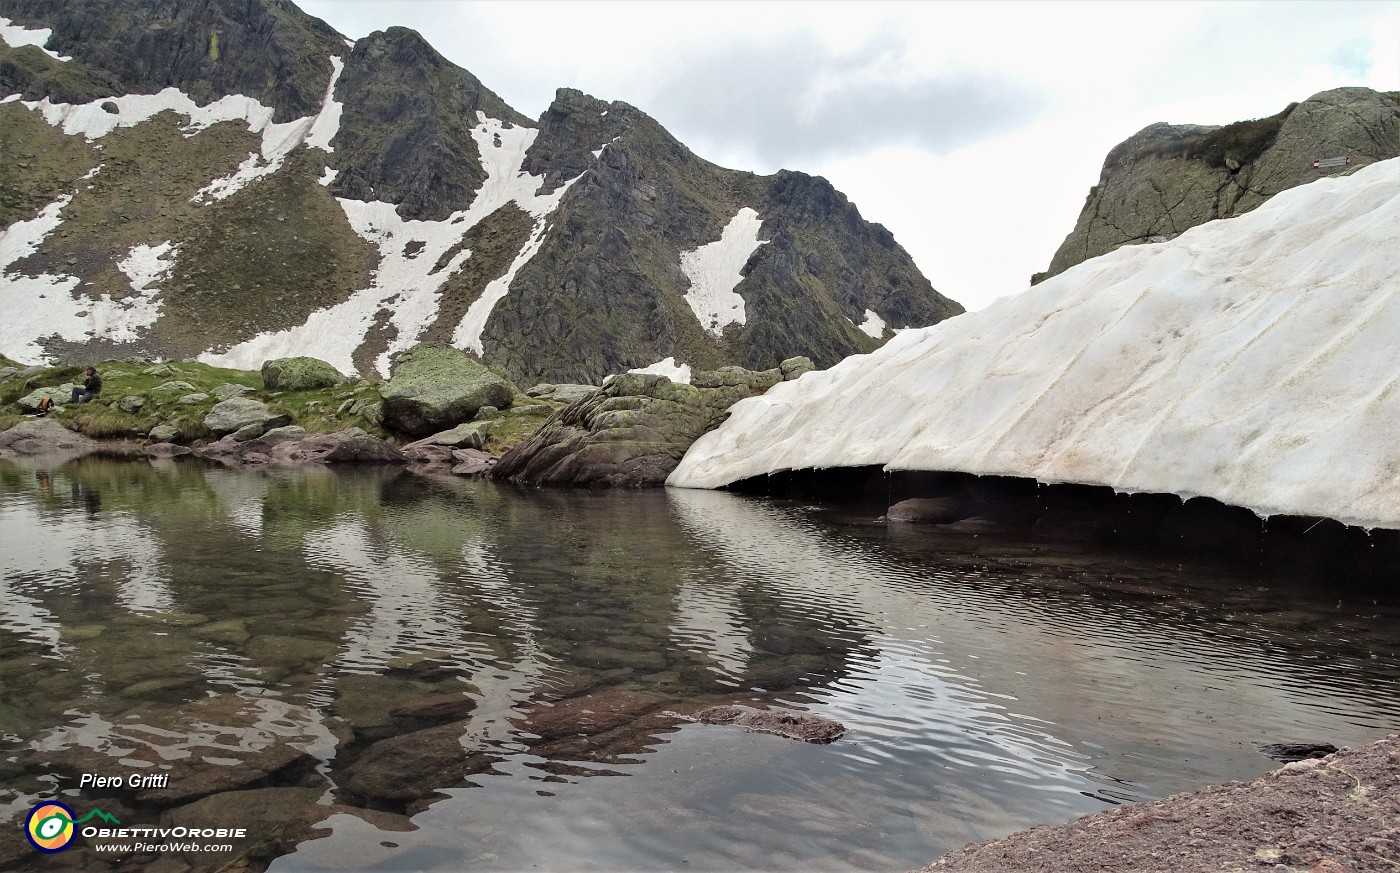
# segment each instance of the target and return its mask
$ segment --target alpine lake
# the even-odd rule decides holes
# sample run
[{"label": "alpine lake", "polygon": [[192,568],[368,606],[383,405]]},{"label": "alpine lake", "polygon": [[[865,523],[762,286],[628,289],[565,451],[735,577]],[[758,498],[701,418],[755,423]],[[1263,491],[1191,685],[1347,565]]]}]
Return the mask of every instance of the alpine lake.
[{"label": "alpine lake", "polygon": [[[909,870],[966,843],[1213,783],[1252,778],[1278,766],[1258,745],[1291,741],[1359,745],[1400,730],[1400,595],[1340,578],[1306,582],[1210,563],[890,524],[823,506],[715,492],[542,490],[393,470],[244,471],[193,463],[87,459],[58,464],[0,462],[0,818],[0,869],[391,871]],[[41,854],[24,839],[26,815],[47,799],[157,834],[122,845],[78,835],[63,852]],[[805,712],[844,724],[839,740],[818,745],[688,717],[719,703]],[[238,839],[170,840],[159,832],[238,828]]]}]

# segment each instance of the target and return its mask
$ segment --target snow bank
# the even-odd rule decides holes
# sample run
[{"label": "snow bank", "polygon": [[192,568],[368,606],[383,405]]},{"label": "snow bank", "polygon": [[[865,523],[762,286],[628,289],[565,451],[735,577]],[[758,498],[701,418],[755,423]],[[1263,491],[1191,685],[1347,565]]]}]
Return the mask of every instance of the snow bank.
[{"label": "snow bank", "polygon": [[680,254],[680,267],[692,284],[685,298],[701,325],[714,336],[719,337],[727,324],[745,324],[744,299],[733,290],[742,279],[742,269],[759,246],[766,242],[758,239],[761,222],[756,211],[743,206],[723,230],[720,239]]},{"label": "snow bank", "polygon": [[0,17],[0,38],[8,45],[13,48],[17,48],[27,45],[33,45],[40,48],[46,54],[62,62],[67,62],[73,59],[68,56],[60,56],[55,52],[44,47],[53,32],[50,28],[31,29],[15,24],[8,18]]},{"label": "snow bank", "polygon": [[1205,495],[1266,514],[1322,515],[1364,527],[1400,527],[1400,282],[1400,159],[1283,192],[1250,214],[1199,226],[1166,243],[1123,248],[1078,266],[1032,289],[932,327],[901,332],[878,351],[774,387],[766,395],[738,403],[726,424],[697,441],[667,482],[704,489],[779,470],[880,464],[889,469],[947,470],[1112,486],[1121,491]]},{"label": "snow bank", "polygon": [[[380,260],[370,287],[353,293],[345,302],[313,312],[302,326],[261,334],[220,353],[201,354],[199,360],[213,365],[256,370],[265,359],[307,354],[327,361],[344,372],[354,372],[352,357],[378,318],[386,318],[395,336],[374,364],[381,374],[388,375],[390,356],[413,345],[437,316],[441,287],[473,254],[460,244],[470,230],[500,207],[513,202],[536,220],[533,233],[505,275],[490,283],[469,310],[453,336],[454,345],[481,353],[481,333],[492,308],[505,295],[514,276],[543,243],[547,216],[555,209],[572,182],[545,196],[536,194],[544,179],[521,171],[525,155],[539,131],[519,126],[506,127],[503,122],[479,114],[480,124],[472,130],[487,176],[469,208],[440,221],[404,220],[391,203],[338,200],[355,232],[379,248]],[[440,269],[436,265],[456,248]]]}]

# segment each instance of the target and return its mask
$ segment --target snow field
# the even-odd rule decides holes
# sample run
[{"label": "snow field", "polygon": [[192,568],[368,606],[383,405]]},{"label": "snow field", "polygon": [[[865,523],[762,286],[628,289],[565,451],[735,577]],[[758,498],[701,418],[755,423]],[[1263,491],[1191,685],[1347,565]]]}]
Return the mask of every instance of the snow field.
[{"label": "snow field", "polygon": [[958,471],[1110,486],[1122,491],[1205,495],[1261,514],[1322,515],[1367,528],[1400,526],[1400,333],[1400,159],[1283,192],[1250,214],[1198,226],[1167,243],[1126,247],[1089,261],[1033,288],[932,327],[901,332],[874,354],[853,357],[737,405],[727,423],[695,443],[668,482],[683,487],[712,487],[777,470],[879,464],[891,469]]},{"label": "snow field", "polygon": [[718,338],[728,324],[745,324],[744,299],[734,291],[742,279],[742,269],[759,246],[767,242],[757,239],[762,223],[756,211],[744,206],[725,227],[719,240],[679,254],[681,269],[690,280],[691,287],[684,297],[703,328]]}]

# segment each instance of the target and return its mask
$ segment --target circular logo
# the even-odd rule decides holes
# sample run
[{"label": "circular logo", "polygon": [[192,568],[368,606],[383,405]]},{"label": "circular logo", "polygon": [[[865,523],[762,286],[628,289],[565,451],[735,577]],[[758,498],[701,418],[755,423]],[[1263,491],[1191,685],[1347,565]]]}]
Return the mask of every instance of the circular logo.
[{"label": "circular logo", "polygon": [[64,804],[54,801],[47,801],[34,806],[29,813],[25,823],[25,833],[30,843],[38,850],[48,853],[55,853],[67,848],[75,835],[74,816],[73,811]]}]

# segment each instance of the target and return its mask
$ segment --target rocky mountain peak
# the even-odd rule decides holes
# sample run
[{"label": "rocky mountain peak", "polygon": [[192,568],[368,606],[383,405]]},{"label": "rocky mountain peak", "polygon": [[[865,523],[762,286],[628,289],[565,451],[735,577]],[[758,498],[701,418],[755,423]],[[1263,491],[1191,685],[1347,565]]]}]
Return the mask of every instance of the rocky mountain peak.
[{"label": "rocky mountain peak", "polygon": [[32,49],[27,53],[45,57],[0,64],[0,89],[32,99],[48,97],[57,102],[81,103],[118,93],[154,93],[168,87],[179,88],[201,105],[230,94],[245,94],[274,109],[274,121],[283,122],[313,114],[321,103],[333,70],[328,57],[348,51],[343,38],[326,23],[304,14],[289,2],[257,0],[142,0],[87,0],[78,4],[61,0],[2,0],[0,14],[24,25],[52,29],[47,48],[74,60],[60,64]]}]

